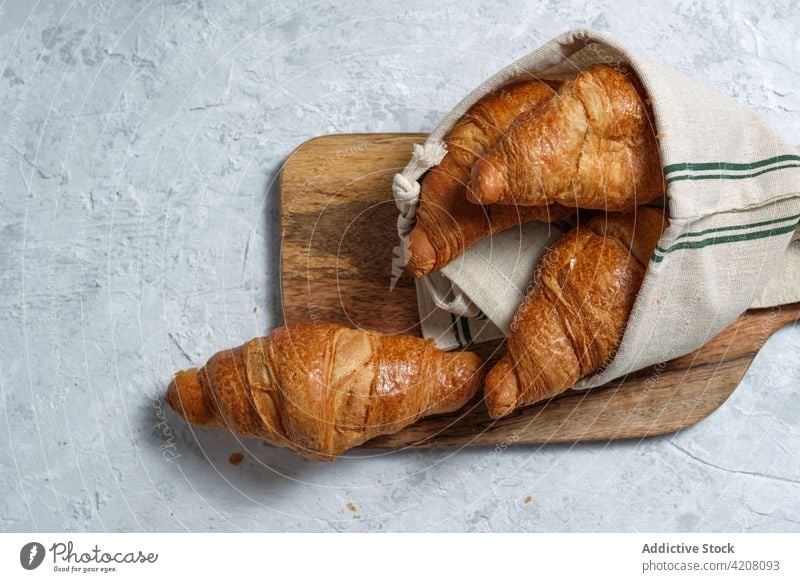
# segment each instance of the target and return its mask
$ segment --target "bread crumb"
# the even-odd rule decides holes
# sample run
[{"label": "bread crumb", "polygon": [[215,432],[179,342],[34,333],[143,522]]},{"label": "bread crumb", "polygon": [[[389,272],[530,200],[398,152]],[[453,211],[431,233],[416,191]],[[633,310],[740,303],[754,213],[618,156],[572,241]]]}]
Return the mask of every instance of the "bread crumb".
[{"label": "bread crumb", "polygon": [[238,465],[243,461],[244,457],[243,453],[237,452],[233,452],[229,457],[229,463],[233,465]]},{"label": "bread crumb", "polygon": [[348,502],[346,506],[350,511],[355,513],[357,510],[356,506],[351,502]]},{"label": "bread crumb", "polygon": [[524,502],[525,504],[529,504],[532,500],[532,496],[529,495],[524,498]]}]

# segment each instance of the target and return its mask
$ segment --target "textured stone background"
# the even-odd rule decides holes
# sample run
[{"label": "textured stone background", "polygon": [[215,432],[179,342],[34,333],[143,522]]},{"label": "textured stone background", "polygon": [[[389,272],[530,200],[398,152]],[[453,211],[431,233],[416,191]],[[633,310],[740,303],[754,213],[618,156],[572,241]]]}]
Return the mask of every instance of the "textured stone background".
[{"label": "textured stone background", "polygon": [[[635,2],[480,0],[347,3],[118,1],[33,2],[10,0],[0,6],[0,52],[3,62],[0,158],[0,411],[0,523],[4,530],[380,531],[439,530],[681,530],[800,531],[800,328],[785,328],[770,341],[731,400],[708,420],[680,434],[638,442],[560,446],[400,452],[371,458],[361,452],[332,464],[312,464],[288,452],[219,432],[194,432],[162,408],[158,397],[172,373],[268,329],[281,318],[276,278],[279,233],[273,184],[283,159],[302,141],[324,132],[427,131],[465,93],[493,71],[571,26],[588,25],[607,32],[749,104],[781,130],[790,143],[800,143],[800,22],[793,2],[660,2],[647,9]],[[238,467],[227,461],[233,451],[245,453]]]}]

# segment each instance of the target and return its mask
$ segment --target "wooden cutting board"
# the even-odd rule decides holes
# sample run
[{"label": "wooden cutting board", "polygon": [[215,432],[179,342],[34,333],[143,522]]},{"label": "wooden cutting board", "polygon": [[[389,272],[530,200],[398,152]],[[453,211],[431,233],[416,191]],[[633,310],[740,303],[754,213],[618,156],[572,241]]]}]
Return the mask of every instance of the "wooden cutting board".
[{"label": "wooden cutting board", "polygon": [[[396,208],[391,195],[392,176],[406,165],[414,143],[422,142],[425,134],[351,134],[319,137],[302,144],[288,159],[281,174],[282,243],[281,266],[283,310],[286,323],[314,320],[325,320],[387,333],[420,334],[414,281],[405,271],[390,292],[391,278],[403,269],[396,252]],[[420,447],[560,442],[633,438],[669,433],[696,423],[721,406],[740,382],[759,349],[775,330],[800,318],[800,304],[771,309],[749,311],[696,352],[590,391],[570,392],[495,421],[487,416],[479,399],[459,413],[425,419],[399,433],[375,439],[364,446],[376,448]],[[474,346],[475,351],[494,360],[503,350],[497,342]]]}]

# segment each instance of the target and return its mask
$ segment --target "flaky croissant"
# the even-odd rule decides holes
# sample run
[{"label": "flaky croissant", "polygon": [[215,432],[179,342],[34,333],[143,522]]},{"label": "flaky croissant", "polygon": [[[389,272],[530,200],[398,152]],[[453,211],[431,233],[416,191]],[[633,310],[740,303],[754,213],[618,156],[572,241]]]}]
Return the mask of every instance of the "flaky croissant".
[{"label": "flaky croissant", "polygon": [[556,86],[533,80],[517,82],[500,89],[482,98],[465,113],[445,139],[448,152],[440,164],[429,171],[422,180],[419,205],[416,212],[416,225],[409,235],[407,253],[407,269],[418,278],[443,267],[480,239],[518,224],[534,220],[550,222],[564,218],[573,212],[558,205],[536,207],[497,206],[485,207],[467,203],[465,195],[471,169],[476,160],[493,147],[517,116],[550,98],[554,93]]},{"label": "flaky croissant", "polygon": [[269,336],[254,339],[239,347],[217,353],[199,370],[194,368],[177,373],[167,391],[166,400],[175,411],[197,426],[226,428],[238,435],[262,438],[275,445],[290,448],[308,458],[331,460],[344,451],[376,436],[395,432],[427,415],[453,411],[463,406],[476,392],[482,381],[480,357],[470,352],[446,353],[436,348],[433,342],[410,336],[386,336],[326,323],[293,324],[276,329]]},{"label": "flaky croissant", "polygon": [[648,264],[666,221],[665,214],[659,209],[640,207],[629,213],[594,217],[585,224],[574,228],[555,243],[542,259],[534,285],[515,315],[509,331],[506,353],[486,377],[485,402],[491,417],[501,417],[520,407],[557,395],[574,385],[580,378],[596,371],[609,363],[618,347]]},{"label": "flaky croissant", "polygon": [[578,74],[575,79],[563,83],[556,96],[519,117],[492,150],[473,166],[467,195],[472,202],[482,204],[508,204],[541,206],[557,202],[565,206],[612,211],[626,211],[653,200],[664,192],[664,181],[655,133],[648,114],[648,108],[637,90],[638,82],[607,65],[596,65]]}]

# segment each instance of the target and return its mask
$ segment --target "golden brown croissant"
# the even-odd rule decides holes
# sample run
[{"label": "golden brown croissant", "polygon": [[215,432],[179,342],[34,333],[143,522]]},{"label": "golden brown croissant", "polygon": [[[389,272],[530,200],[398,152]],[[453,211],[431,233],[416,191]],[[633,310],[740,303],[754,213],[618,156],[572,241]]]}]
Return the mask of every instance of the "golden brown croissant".
[{"label": "golden brown croissant", "polygon": [[276,329],[269,336],[254,339],[236,348],[217,353],[199,370],[194,368],[177,373],[166,394],[166,402],[188,421],[201,426],[226,428],[238,435],[262,438],[277,446],[288,447],[309,458],[331,460],[347,449],[376,436],[395,432],[427,415],[453,411],[463,406],[476,392],[482,381],[480,357],[470,352],[446,353],[436,348],[433,342],[410,336],[385,336],[326,323],[293,324]]},{"label": "golden brown croissant", "polygon": [[445,139],[449,151],[441,163],[426,174],[421,183],[420,200],[416,215],[416,224],[408,238],[407,269],[417,278],[443,267],[480,239],[515,225],[534,220],[550,222],[564,218],[573,212],[558,205],[544,206],[539,208],[506,206],[483,207],[467,203],[465,195],[471,168],[475,161],[494,145],[518,115],[538,105],[552,96],[556,87],[537,81],[520,81],[500,89],[482,98],[460,119]]},{"label": "golden brown croissant", "polygon": [[473,166],[467,195],[470,201],[482,204],[512,204],[540,206],[556,202],[572,207],[613,211],[625,211],[653,200],[664,192],[664,181],[657,144],[647,108],[637,89],[637,83],[608,65],[596,65],[578,74],[575,79],[564,83],[553,98],[517,118],[506,134],[487,155]]},{"label": "golden brown croissant", "polygon": [[509,332],[506,353],[486,377],[485,402],[491,417],[505,416],[516,408],[554,396],[573,386],[580,378],[596,371],[609,363],[618,347],[647,266],[667,219],[660,209],[641,207],[629,213],[594,217],[586,224],[574,228],[561,238],[543,257],[534,286],[516,313]]}]

